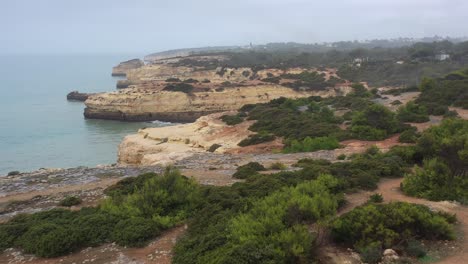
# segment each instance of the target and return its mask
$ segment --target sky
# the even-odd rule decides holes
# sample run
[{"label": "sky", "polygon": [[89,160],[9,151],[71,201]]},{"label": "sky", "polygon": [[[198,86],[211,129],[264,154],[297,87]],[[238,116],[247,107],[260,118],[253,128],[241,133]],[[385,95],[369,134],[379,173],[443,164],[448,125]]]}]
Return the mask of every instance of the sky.
[{"label": "sky", "polygon": [[405,37],[447,36],[456,37],[468,36],[468,0],[288,0],[146,0],[0,0],[0,53],[30,54],[77,53],[148,53],[171,49],[210,46],[231,45],[264,44],[270,42],[292,42],[308,43]]}]

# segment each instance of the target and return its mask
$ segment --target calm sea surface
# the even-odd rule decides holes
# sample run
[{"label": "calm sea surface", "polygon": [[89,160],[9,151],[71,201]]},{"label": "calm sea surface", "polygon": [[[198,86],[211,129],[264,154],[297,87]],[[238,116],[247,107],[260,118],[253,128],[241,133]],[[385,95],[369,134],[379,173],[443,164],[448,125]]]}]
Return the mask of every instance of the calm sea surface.
[{"label": "calm sea surface", "polygon": [[25,171],[35,170],[44,167],[55,167],[94,166],[100,164],[110,164],[116,162],[118,145],[124,136],[136,132],[139,128],[160,125],[149,123],[129,123],[101,120],[84,120],[83,115],[84,104],[80,102],[68,102],[65,95],[71,91],[90,92],[113,91],[118,78],[111,77],[111,70],[113,66],[124,60],[143,56],[137,55],[56,55],[49,56],[41,55],[28,56],[24,55],[0,55],[0,176],[14,170]]}]

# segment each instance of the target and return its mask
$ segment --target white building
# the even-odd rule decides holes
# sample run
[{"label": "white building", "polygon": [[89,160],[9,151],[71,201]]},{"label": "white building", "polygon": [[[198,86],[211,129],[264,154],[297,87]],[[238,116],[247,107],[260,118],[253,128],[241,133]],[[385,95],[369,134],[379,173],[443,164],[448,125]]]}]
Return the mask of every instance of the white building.
[{"label": "white building", "polygon": [[436,60],[442,61],[446,60],[450,58],[450,55],[444,52],[440,52],[442,53],[437,54],[435,57]]}]

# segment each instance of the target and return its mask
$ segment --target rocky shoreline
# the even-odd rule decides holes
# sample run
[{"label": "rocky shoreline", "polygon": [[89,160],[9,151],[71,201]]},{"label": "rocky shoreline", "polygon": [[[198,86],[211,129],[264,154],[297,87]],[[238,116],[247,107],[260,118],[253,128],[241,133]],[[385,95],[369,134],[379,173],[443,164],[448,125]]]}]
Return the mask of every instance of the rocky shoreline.
[{"label": "rocky shoreline", "polygon": [[73,91],[67,94],[67,100],[72,101],[79,101],[83,102],[87,100],[90,96],[96,95],[98,93],[82,93],[78,91]]}]

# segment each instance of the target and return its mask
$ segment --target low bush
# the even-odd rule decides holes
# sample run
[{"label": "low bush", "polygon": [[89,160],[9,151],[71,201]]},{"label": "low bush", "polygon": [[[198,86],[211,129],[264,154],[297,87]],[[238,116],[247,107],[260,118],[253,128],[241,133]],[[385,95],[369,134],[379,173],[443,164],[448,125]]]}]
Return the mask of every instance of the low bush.
[{"label": "low bush", "polygon": [[200,203],[200,187],[192,180],[180,175],[176,170],[169,168],[161,176],[153,173],[144,174],[135,178],[124,179],[115,186],[105,191],[109,196],[98,208],[83,208],[78,211],[55,209],[28,215],[18,215],[6,223],[0,225],[0,250],[12,247],[18,247],[29,253],[44,257],[54,257],[66,254],[85,247],[95,246],[114,241],[123,246],[143,246],[145,242],[159,234],[162,230],[178,224],[193,213]]},{"label": "low bush", "polygon": [[62,206],[69,207],[81,204],[82,202],[82,201],[79,197],[73,196],[67,196],[61,201],[60,201],[59,205]]},{"label": "low bush", "polygon": [[419,258],[426,256],[426,251],[422,245],[420,241],[412,239],[406,243],[405,253],[406,252],[409,256]]},{"label": "low bush", "polygon": [[356,112],[353,116],[350,129],[354,137],[365,140],[383,140],[388,136],[395,133],[401,131],[402,127],[396,119],[395,114],[382,105],[373,104],[360,111]]},{"label": "low bush", "polygon": [[113,240],[117,242],[120,246],[139,247],[144,246],[149,239],[156,236],[160,233],[158,226],[153,220],[140,217],[131,218],[119,221],[115,226],[112,235]]},{"label": "low bush", "polygon": [[210,152],[215,152],[218,148],[222,146],[223,145],[218,144],[214,144],[210,146],[208,150]]},{"label": "low bush", "polygon": [[424,206],[400,202],[395,202],[387,204],[379,204],[371,203],[354,209],[334,221],[332,225],[332,235],[336,241],[344,244],[348,246],[352,246],[360,251],[370,247],[387,248],[391,248],[396,245],[407,242],[413,239],[454,239],[454,232],[453,227],[444,216],[433,212],[428,208]]},{"label": "low bush", "polygon": [[442,161],[438,159],[432,159],[428,160],[425,160],[422,168],[416,167],[413,173],[406,174],[401,186],[404,192],[409,195],[437,201],[444,200],[456,200],[465,203],[468,201],[468,179],[462,175],[454,175],[449,167]]},{"label": "low bush", "polygon": [[369,197],[368,202],[371,203],[382,203],[383,201],[383,196],[381,194],[377,193],[373,194]]},{"label": "low bush", "polygon": [[236,171],[233,175],[234,178],[243,179],[245,179],[253,175],[257,174],[258,171],[263,171],[267,169],[264,166],[257,162],[250,162],[246,164],[238,167]]},{"label": "low bush", "polygon": [[222,115],[220,119],[228,125],[234,125],[242,123],[244,121],[243,117],[242,117],[238,114],[236,115]]},{"label": "low bush", "polygon": [[307,137],[303,141],[293,140],[284,148],[284,153],[307,152],[311,152],[319,150],[330,150],[335,149],[340,147],[339,141],[335,138],[329,137],[317,137],[315,138]]},{"label": "low bush", "polygon": [[380,244],[381,243],[375,242],[377,243],[372,243],[366,246],[359,248],[357,248],[357,250],[360,254],[361,259],[364,263],[375,264],[380,263],[380,261],[382,257],[382,248]]},{"label": "low bush", "polygon": [[429,116],[426,107],[422,105],[419,105],[413,102],[409,102],[404,106],[403,106],[398,109],[397,118],[402,122],[410,122],[421,123],[429,121]]},{"label": "low bush", "polygon": [[399,137],[399,142],[406,143],[416,143],[420,135],[417,131],[417,129],[413,127],[410,129],[408,129],[402,132]]},{"label": "low bush", "polygon": [[345,160],[346,158],[346,154],[341,154],[337,156],[337,159],[340,160]]},{"label": "low bush", "polygon": [[9,172],[8,172],[7,176],[13,176],[21,174],[20,173],[20,171],[11,171]]},{"label": "low bush", "polygon": [[17,244],[27,253],[31,253],[41,257],[55,257],[69,253],[70,253],[77,249],[80,243],[79,237],[75,236],[75,230],[72,228],[53,223],[40,223],[32,226],[18,239]]},{"label": "low bush", "polygon": [[269,142],[275,140],[276,137],[274,135],[266,133],[260,133],[252,135],[238,143],[238,146],[244,147],[245,146],[254,145],[262,143]]}]

